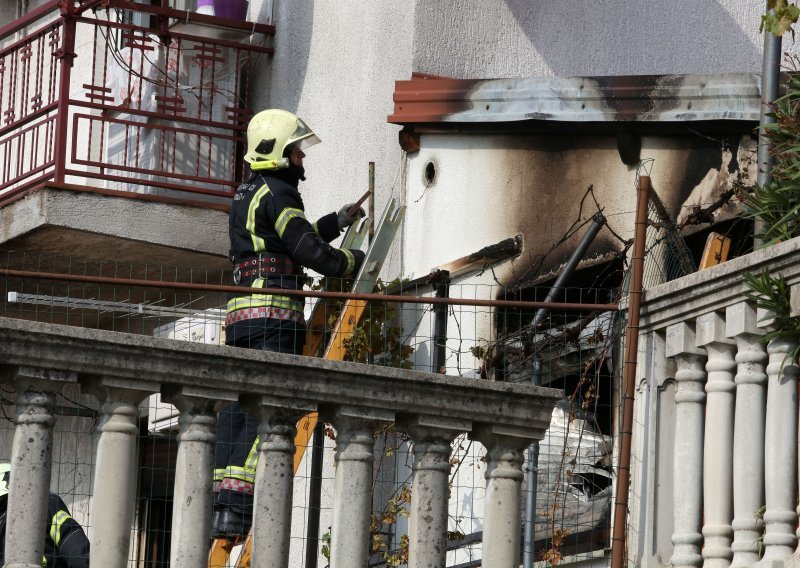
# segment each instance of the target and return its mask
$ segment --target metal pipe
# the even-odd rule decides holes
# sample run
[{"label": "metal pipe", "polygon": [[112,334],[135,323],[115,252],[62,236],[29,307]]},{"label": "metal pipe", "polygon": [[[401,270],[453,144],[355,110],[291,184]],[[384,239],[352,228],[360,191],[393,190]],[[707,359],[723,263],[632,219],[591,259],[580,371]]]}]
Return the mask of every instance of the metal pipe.
[{"label": "metal pipe", "polygon": [[[434,329],[433,334],[434,344],[432,372],[439,373],[444,373],[445,369],[447,333],[447,305],[440,304],[433,307],[434,315]],[[450,281],[448,271],[440,271],[436,273],[434,286],[436,298],[445,298],[449,297],[449,287]]]},{"label": "metal pipe", "polygon": [[23,279],[28,278],[33,279],[142,287],[242,294],[276,294],[297,297],[308,297],[346,300],[351,299],[368,301],[437,305],[437,304],[528,309],[553,308],[570,311],[588,312],[599,311],[613,311],[618,309],[618,303],[602,304],[553,303],[522,301],[468,299],[454,298],[428,298],[409,296],[386,295],[371,293],[354,294],[341,292],[242,287],[231,285],[214,285],[183,282],[164,282],[160,281],[65,274],[7,269],[0,269],[0,275]]},{"label": "metal pipe", "polygon": [[[592,217],[592,223],[581,241],[572,254],[567,264],[557,278],[544,301],[547,304],[552,303],[558,293],[563,287],[576,268],[578,264],[584,257],[586,252],[601,228],[606,224],[606,218],[599,212]],[[532,327],[535,329],[542,321],[549,310],[549,307],[542,307],[536,313],[532,322]]]},{"label": "metal pipe", "polygon": [[[538,472],[539,442],[534,442],[528,447],[526,455],[527,459],[527,465],[526,470],[527,474],[526,487],[525,513],[523,529],[523,568],[532,568],[535,561],[535,521],[538,485]],[[542,359],[534,355],[533,364],[534,368],[533,376],[541,377]]]},{"label": "metal pipe", "polygon": [[[375,162],[371,161],[369,163],[368,186],[369,196],[367,216],[371,219],[375,219],[374,201],[375,202],[374,196],[375,194]],[[371,244],[374,237],[375,224],[373,223],[369,226],[368,233],[368,243]]]},{"label": "metal pipe", "polygon": [[[523,529],[523,568],[532,568],[535,560],[534,555],[536,496],[539,447],[539,442],[534,442],[529,447],[527,453],[528,460],[526,489],[525,518]],[[545,299],[545,304],[554,305],[553,301],[584,257],[589,247],[602,227],[606,224],[606,218],[599,212],[592,217],[592,223],[556,280]],[[534,354],[531,381],[532,386],[541,386],[542,359]],[[534,332],[550,310],[550,306],[540,308],[533,317],[532,326]]]},{"label": "metal pipe", "polygon": [[[764,186],[772,181],[771,171],[774,164],[774,158],[771,154],[771,145],[766,134],[766,127],[777,120],[771,115],[771,105],[778,96],[779,88],[782,38],[773,34],[765,29],[762,66],[761,103],[757,159],[758,168],[757,177],[757,185]],[[754,230],[756,234],[763,232],[764,228],[762,219],[756,219]],[[755,245],[760,244],[760,239],[756,239]],[[766,12],[770,10],[768,1]]]},{"label": "metal pipe", "polygon": [[624,355],[622,386],[622,422],[620,430],[620,438],[612,540],[611,546],[612,552],[611,568],[624,568],[625,558],[626,532],[629,488],[635,378],[637,366],[640,312],[650,184],[650,176],[640,176],[639,181],[634,243],[633,249]]},{"label": "metal pipe", "polygon": [[318,421],[313,434],[311,461],[311,468],[309,482],[308,524],[307,529],[305,564],[304,568],[317,568],[318,564],[319,536],[321,505],[321,492],[325,429],[325,422]]}]

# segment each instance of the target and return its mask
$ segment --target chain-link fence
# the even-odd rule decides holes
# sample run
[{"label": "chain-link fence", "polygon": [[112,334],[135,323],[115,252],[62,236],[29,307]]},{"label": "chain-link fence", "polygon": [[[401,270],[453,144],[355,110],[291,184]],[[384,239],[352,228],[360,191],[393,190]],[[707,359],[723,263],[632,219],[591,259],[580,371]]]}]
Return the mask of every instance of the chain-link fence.
[{"label": "chain-link fence", "polygon": [[[355,331],[342,340],[340,358],[369,364],[395,366],[491,381],[529,382],[536,368],[542,385],[564,390],[564,397],[553,412],[551,426],[539,447],[538,460],[526,464],[526,472],[536,471],[535,497],[522,504],[535,512],[533,540],[535,558],[554,563],[609,547],[613,440],[616,425],[618,353],[623,327],[615,307],[616,290],[565,287],[546,309],[501,287],[447,281],[445,277],[415,284],[400,279],[376,285],[375,294],[349,298],[365,307]],[[0,257],[0,316],[4,317],[212,344],[226,348],[226,305],[232,290],[230,273],[225,271],[5,252]],[[155,395],[140,405],[137,504],[131,539],[131,566],[168,566],[169,558],[172,496],[177,450],[178,411]],[[87,532],[92,532],[91,501],[98,404],[92,395],[75,388],[63,390],[57,399],[52,491],[58,493]],[[335,430],[323,425],[310,435],[296,474],[291,545],[293,566],[325,566],[330,533]],[[412,459],[406,437],[389,428],[376,432],[371,566],[401,566],[406,558]],[[449,491],[448,566],[479,566],[483,524],[485,448],[464,436],[453,442]],[[336,332],[347,283],[328,278],[309,281],[302,298],[311,354],[323,357]],[[10,457],[15,395],[12,385],[2,385],[1,462]],[[548,290],[528,290],[526,298],[543,298]]]}]

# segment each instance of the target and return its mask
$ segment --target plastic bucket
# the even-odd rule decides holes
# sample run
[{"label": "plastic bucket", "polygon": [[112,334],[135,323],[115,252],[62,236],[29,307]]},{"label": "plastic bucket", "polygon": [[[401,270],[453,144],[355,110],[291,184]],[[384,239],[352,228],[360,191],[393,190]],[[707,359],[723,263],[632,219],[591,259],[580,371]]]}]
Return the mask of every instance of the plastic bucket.
[{"label": "plastic bucket", "polygon": [[[212,0],[214,12],[215,16],[238,20],[246,20],[248,5],[248,0]],[[208,0],[198,0],[198,9],[201,2]]]}]

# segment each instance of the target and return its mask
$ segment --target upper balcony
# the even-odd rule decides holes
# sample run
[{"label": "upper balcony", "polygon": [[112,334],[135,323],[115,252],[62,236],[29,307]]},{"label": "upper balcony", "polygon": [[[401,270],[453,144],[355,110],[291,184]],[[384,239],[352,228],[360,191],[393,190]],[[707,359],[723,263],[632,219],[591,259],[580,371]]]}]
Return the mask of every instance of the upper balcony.
[{"label": "upper balcony", "polygon": [[[69,250],[116,250],[127,260],[160,259],[162,263],[185,263],[195,266],[222,265],[226,251],[220,241],[207,236],[226,233],[226,202],[241,179],[241,142],[252,111],[247,102],[253,65],[262,63],[274,51],[268,44],[275,30],[272,26],[123,1],[91,1],[82,3],[53,0],[0,29],[0,241],[6,248],[63,253]],[[193,251],[176,256],[175,248]],[[128,246],[131,240],[148,244]]]}]

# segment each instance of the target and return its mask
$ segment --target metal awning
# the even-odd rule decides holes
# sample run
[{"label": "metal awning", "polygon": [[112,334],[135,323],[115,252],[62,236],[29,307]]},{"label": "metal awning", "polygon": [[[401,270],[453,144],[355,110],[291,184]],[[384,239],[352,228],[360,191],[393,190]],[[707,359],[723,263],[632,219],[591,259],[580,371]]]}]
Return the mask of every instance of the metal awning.
[{"label": "metal awning", "polygon": [[661,75],[593,77],[549,77],[476,80],[441,78],[415,74],[411,80],[397,81],[394,93],[394,113],[388,117],[388,122],[405,125],[422,124],[483,124],[534,121],[575,122],[579,123],[640,122],[759,121],[761,75],[745,73],[728,73],[708,75]]}]

